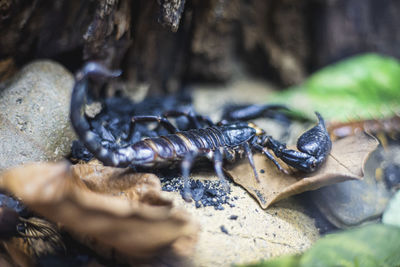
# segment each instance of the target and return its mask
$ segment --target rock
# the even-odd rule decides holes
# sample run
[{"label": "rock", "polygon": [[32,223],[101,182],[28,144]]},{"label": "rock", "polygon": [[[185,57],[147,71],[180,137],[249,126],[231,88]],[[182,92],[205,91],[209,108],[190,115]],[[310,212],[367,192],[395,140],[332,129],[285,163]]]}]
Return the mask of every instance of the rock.
[{"label": "rock", "polygon": [[389,203],[387,208],[384,213],[382,217],[382,221],[383,223],[400,227],[400,191],[397,191],[397,192],[394,196]]},{"label": "rock", "polygon": [[339,228],[348,228],[364,223],[378,220],[385,209],[390,197],[390,193],[382,179],[375,178],[375,170],[380,160],[380,148],[372,153],[365,166],[365,174],[363,180],[348,181],[321,188],[311,192],[312,199],[323,215],[334,225]]},{"label": "rock", "polygon": [[383,159],[380,166],[383,171],[383,178],[387,188],[392,192],[397,192],[400,188],[400,143],[398,142],[388,146],[382,152],[382,157]]},{"label": "rock", "polygon": [[53,161],[62,159],[69,152],[71,143],[75,138],[75,134],[69,122],[69,104],[74,80],[72,75],[62,66],[57,63],[50,61],[37,61],[26,66],[10,80],[4,83],[0,84],[0,134],[1,138],[0,143],[0,170],[23,163],[35,161]]}]

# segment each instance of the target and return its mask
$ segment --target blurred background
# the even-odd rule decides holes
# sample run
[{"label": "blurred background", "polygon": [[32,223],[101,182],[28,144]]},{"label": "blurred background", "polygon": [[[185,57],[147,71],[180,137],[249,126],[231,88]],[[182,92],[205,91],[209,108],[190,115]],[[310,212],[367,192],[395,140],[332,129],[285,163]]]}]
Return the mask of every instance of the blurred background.
[{"label": "blurred background", "polygon": [[369,0],[282,0],[257,1],[253,0],[161,0],[156,1],[138,0],[101,0],[79,1],[57,0],[1,0],[0,5],[0,81],[10,77],[14,70],[35,59],[49,58],[59,62],[73,72],[89,60],[99,61],[111,68],[121,68],[124,72],[124,79],[131,90],[142,85],[148,87],[151,94],[176,92],[192,82],[227,83],[243,72],[272,82],[282,88],[303,82],[309,74],[327,65],[347,57],[366,52],[376,52],[399,58],[400,33],[398,35],[400,2],[392,0],[377,1]]}]

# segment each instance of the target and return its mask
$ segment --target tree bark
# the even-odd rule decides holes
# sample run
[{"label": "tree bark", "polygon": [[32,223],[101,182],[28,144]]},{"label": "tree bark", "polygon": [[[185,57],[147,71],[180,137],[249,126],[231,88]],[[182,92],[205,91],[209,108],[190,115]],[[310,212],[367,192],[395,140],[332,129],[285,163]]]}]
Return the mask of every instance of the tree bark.
[{"label": "tree bark", "polygon": [[350,55],[372,51],[400,57],[400,35],[396,33],[400,25],[399,12],[400,2],[393,0],[376,1],[350,0],[269,0],[265,1],[245,0],[96,0],[80,1],[58,0],[0,0],[0,79],[7,79],[14,70],[32,60],[39,58],[49,58],[60,62],[73,72],[87,60],[97,60],[111,68],[123,68],[125,81],[131,89],[145,83],[152,94],[173,92],[181,89],[191,82],[226,82],[235,77],[239,70],[276,82],[284,86],[300,83],[314,70]]}]

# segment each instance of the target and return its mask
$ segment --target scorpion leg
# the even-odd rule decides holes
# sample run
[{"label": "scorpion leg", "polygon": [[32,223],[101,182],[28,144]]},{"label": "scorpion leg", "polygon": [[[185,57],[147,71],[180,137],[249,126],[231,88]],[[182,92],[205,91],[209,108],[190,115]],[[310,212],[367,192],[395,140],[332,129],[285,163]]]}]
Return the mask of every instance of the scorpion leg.
[{"label": "scorpion leg", "polygon": [[189,176],[190,170],[196,157],[201,156],[205,156],[213,161],[215,171],[220,181],[222,187],[224,191],[229,192],[229,185],[226,180],[222,166],[223,164],[223,157],[224,153],[222,149],[218,149],[214,151],[210,149],[200,149],[196,151],[191,151],[185,154],[184,158],[181,165],[182,169],[182,175],[184,183],[183,193],[182,197],[183,197],[185,201],[191,201],[190,183]]},{"label": "scorpion leg", "polygon": [[210,118],[210,117],[202,115],[197,115],[199,114],[195,115],[196,119],[199,121],[204,123],[208,126],[215,126],[215,124]]},{"label": "scorpion leg", "polygon": [[286,174],[289,174],[287,170],[282,167],[279,163],[268,150],[266,147],[262,147],[261,145],[257,144],[253,144],[253,147],[261,152],[270,160],[277,166],[278,170]]},{"label": "scorpion leg", "polygon": [[244,150],[249,162],[251,167],[252,167],[256,181],[259,183],[260,183],[259,177],[256,169],[252,152],[250,147],[248,143],[244,143],[243,146]]},{"label": "scorpion leg", "polygon": [[214,166],[215,171],[220,181],[222,187],[224,191],[229,192],[229,185],[226,178],[225,177],[224,172],[222,167],[223,163],[223,159],[224,153],[222,149],[218,149],[216,150],[215,150],[212,156],[212,158]]},{"label": "scorpion leg", "polygon": [[178,117],[183,116],[187,118],[190,122],[191,124],[195,126],[196,129],[199,129],[203,127],[201,124],[201,122],[202,122],[209,126],[213,126],[214,124],[211,120],[211,119],[206,116],[196,114],[192,111],[188,112],[174,110],[170,110],[163,113],[164,118],[165,117]]},{"label": "scorpion leg", "polygon": [[213,154],[211,149],[198,149],[200,150],[191,151],[187,152],[184,156],[183,160],[181,164],[182,172],[182,176],[184,184],[182,197],[185,201],[190,202],[192,197],[190,189],[190,181],[189,176],[191,168],[197,156],[204,156],[208,158],[212,158],[212,154]]},{"label": "scorpion leg", "polygon": [[156,122],[160,125],[161,125],[170,133],[175,133],[179,131],[171,122],[169,122],[167,118],[158,116],[149,115],[147,116],[136,116],[132,117],[130,124],[127,140],[131,139],[134,132],[136,122]]},{"label": "scorpion leg", "polygon": [[190,170],[195,159],[199,152],[195,151],[191,151],[187,153],[186,153],[183,160],[181,164],[182,172],[183,183],[184,183],[182,198],[187,202],[190,202],[191,200],[192,195],[190,189],[190,183],[189,176]]},{"label": "scorpion leg", "polygon": [[268,104],[260,105],[255,104],[251,105],[247,105],[229,106],[224,110],[223,119],[228,121],[245,120],[249,120],[265,116],[268,111],[273,110],[271,111],[278,110],[287,110],[289,109],[285,106],[280,104]]},{"label": "scorpion leg", "polygon": [[298,151],[287,149],[285,144],[283,144],[276,140],[270,137],[267,137],[264,142],[265,146],[272,150],[276,156],[280,158],[289,165],[297,169],[307,172],[311,172],[317,169],[326,159],[331,150],[332,144],[323,119],[320,114],[316,112],[316,114],[319,120],[318,124],[299,137],[297,144]]}]

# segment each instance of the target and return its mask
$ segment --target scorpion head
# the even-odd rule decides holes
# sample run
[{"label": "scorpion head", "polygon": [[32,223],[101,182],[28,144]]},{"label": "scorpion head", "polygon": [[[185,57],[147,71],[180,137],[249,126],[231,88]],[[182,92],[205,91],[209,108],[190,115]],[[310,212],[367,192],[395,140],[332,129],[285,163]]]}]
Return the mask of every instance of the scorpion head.
[{"label": "scorpion head", "polygon": [[250,140],[255,136],[264,134],[263,130],[252,123],[244,122],[236,122],[232,123],[224,124],[221,128],[228,144],[230,146],[236,146],[241,144]]}]

